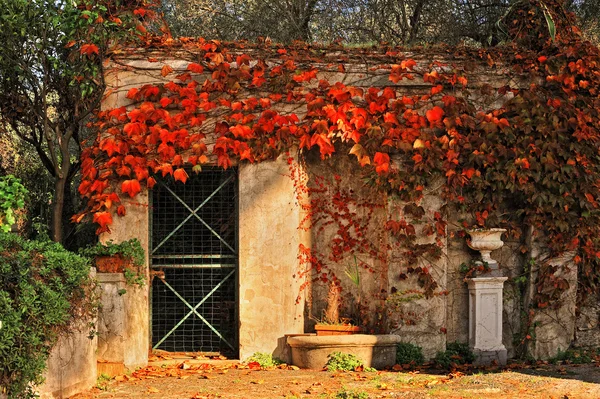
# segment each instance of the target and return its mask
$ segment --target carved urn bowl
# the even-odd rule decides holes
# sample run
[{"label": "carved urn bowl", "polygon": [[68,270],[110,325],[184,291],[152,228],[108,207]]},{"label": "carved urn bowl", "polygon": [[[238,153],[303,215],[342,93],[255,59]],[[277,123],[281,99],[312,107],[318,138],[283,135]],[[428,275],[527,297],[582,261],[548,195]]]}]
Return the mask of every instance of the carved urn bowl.
[{"label": "carved urn bowl", "polygon": [[504,245],[504,243],[501,238],[502,234],[508,230],[500,228],[492,228],[490,229],[479,229],[467,230],[467,232],[471,237],[471,241],[466,243],[471,249],[479,251],[481,254],[483,261],[489,263],[496,263],[496,261],[492,259],[490,255],[492,251],[499,249]]}]

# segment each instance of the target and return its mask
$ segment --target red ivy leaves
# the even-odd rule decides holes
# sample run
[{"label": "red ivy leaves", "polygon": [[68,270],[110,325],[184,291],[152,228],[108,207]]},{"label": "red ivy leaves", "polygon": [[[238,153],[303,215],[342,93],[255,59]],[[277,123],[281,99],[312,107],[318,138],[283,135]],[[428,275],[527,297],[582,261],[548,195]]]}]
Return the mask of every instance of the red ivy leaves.
[{"label": "red ivy leaves", "polygon": [[442,118],[445,113],[443,109],[438,106],[436,106],[426,112],[426,117],[429,122],[431,127],[435,127],[440,125]]},{"label": "red ivy leaves", "polygon": [[122,192],[127,194],[132,198],[136,196],[141,190],[141,188],[140,184],[138,180],[126,180],[122,182],[121,186],[121,190]]},{"label": "red ivy leaves", "polygon": [[81,46],[80,53],[89,57],[90,57],[94,54],[98,55],[99,53],[99,49],[95,44],[91,44],[87,43]]}]

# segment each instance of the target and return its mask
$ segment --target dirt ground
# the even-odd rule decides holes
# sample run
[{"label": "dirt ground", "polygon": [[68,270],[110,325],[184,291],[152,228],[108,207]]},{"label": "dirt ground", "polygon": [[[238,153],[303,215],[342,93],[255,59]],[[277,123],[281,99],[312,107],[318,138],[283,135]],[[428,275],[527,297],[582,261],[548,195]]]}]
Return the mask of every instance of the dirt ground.
[{"label": "dirt ground", "polygon": [[232,361],[210,361],[172,359],[161,361],[155,361],[149,366],[129,374],[119,375],[110,379],[105,376],[99,377],[97,387],[73,398],[80,399],[137,398],[178,399],[248,398],[298,399],[302,398],[335,399],[400,398],[416,399],[425,398],[545,398],[568,399],[583,398],[600,399],[600,363],[584,365],[514,364],[504,369],[493,368],[456,371],[448,374],[427,367],[414,371],[352,372],[335,372],[303,370],[288,366],[263,370],[255,364],[245,365]]}]

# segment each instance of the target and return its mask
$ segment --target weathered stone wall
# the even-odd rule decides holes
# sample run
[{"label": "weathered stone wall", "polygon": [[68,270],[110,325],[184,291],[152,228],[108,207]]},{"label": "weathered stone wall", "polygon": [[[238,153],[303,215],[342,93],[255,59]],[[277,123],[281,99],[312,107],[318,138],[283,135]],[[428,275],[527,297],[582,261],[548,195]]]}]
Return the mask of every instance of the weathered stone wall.
[{"label": "weathered stone wall", "polygon": [[[283,334],[313,331],[314,318],[319,318],[325,305],[327,290],[322,284],[308,284],[305,292],[299,292],[303,279],[297,279],[299,244],[327,252],[327,242],[335,236],[335,232],[327,229],[320,232],[298,230],[299,223],[305,216],[297,201],[286,161],[281,158],[274,162],[239,166],[240,182],[240,265],[239,284],[240,356],[244,358],[256,351],[280,354]],[[449,212],[449,235],[442,258],[433,264],[432,272],[441,289],[449,294],[405,302],[385,322],[394,327],[393,331],[409,341],[423,346],[427,356],[432,356],[448,342],[468,340],[468,290],[459,269],[461,263],[466,263],[478,254],[466,247],[464,238],[455,238],[461,228],[458,215]],[[145,84],[169,81],[173,75],[162,77],[160,73],[163,65],[170,65],[178,73],[186,70],[190,54],[180,55],[176,51],[171,54],[156,52],[143,52],[121,57],[106,77],[111,93],[104,103],[105,109],[132,103],[124,96],[129,89]],[[518,281],[523,274],[524,258],[519,251],[520,242],[512,242],[505,237],[506,246],[492,255],[499,262],[502,272],[510,278],[505,284],[503,324],[504,328],[504,341],[509,357],[515,355],[514,339],[521,332],[523,291],[525,287]],[[346,73],[328,72],[318,77],[360,87],[395,85],[399,92],[417,93],[429,90],[428,86],[405,80],[393,85],[386,76],[371,73],[367,65],[346,65]],[[365,273],[362,290],[365,298],[379,290],[404,289],[415,283],[409,279],[403,282],[396,281],[400,260],[396,254],[390,253],[384,262],[374,259],[365,259],[377,273]],[[148,219],[147,200],[144,196],[140,206],[130,206],[126,218],[115,218],[113,233],[105,238],[120,241],[136,236],[148,248]],[[577,344],[599,342],[597,300],[592,300],[581,310],[577,325]],[[349,162],[342,160],[337,164],[326,166],[318,162],[308,164],[308,176],[339,172],[343,184],[359,193],[368,191],[350,170]],[[506,84],[518,85],[501,67],[489,70],[472,70],[468,85],[474,87],[488,85],[497,88]],[[141,353],[143,347],[148,348],[148,294],[145,290],[136,296],[137,328],[135,345]],[[554,328],[552,323],[545,323],[545,329],[539,329],[538,336],[547,342],[560,334],[570,343],[574,334],[564,329]],[[344,274],[344,269],[354,263],[349,257],[333,267],[347,293],[354,289]],[[439,210],[443,205],[437,193],[431,191],[422,204],[429,211]],[[372,224],[379,224],[389,216],[390,210],[385,207],[374,214]],[[402,314],[421,315],[420,324],[401,324]],[[373,295],[369,307],[375,316],[377,307],[386,303],[377,295]],[[429,59],[410,54],[419,64],[430,63]],[[553,353],[550,349],[538,352],[539,356],[549,356]],[[305,310],[303,293],[308,299]],[[373,241],[386,239],[376,236]],[[300,293],[300,302],[295,300]]]},{"label": "weathered stone wall", "polygon": [[[60,336],[58,341],[51,351],[47,364],[47,368],[44,374],[45,382],[36,389],[41,399],[65,398],[88,389],[95,384],[97,377],[96,359],[97,339],[94,335],[90,335],[92,326],[88,323],[96,322],[93,320],[82,321],[75,325],[69,334]],[[91,271],[92,279],[96,275],[94,267]]]},{"label": "weathered stone wall", "polygon": [[80,331],[76,331],[69,335],[61,337],[56,345],[52,350],[47,363],[47,369],[45,373],[45,381],[37,390],[41,399],[65,398],[86,390],[95,385],[97,379],[96,356],[97,338],[89,339],[89,326],[83,324]]},{"label": "weathered stone wall", "polygon": [[[388,266],[383,227],[387,218],[387,200],[385,196],[366,186],[361,179],[360,171],[350,157],[339,156],[333,161],[323,162],[317,159],[310,159],[307,166],[308,186],[315,191],[308,195],[306,202],[317,201],[311,217],[304,221],[302,228],[307,229],[311,237],[311,249],[322,262],[323,269],[319,270],[312,264],[312,282],[307,309],[309,315],[306,325],[307,332],[312,332],[315,324],[322,319],[327,305],[327,299],[331,278],[337,278],[341,287],[341,302],[340,317],[351,319],[356,323],[358,318],[364,320],[371,329],[377,329],[378,318],[382,317],[385,295],[380,294],[388,292]],[[378,257],[364,249],[347,247],[342,260],[335,262],[331,260],[333,256],[332,241],[343,239],[338,233],[339,224],[348,224],[344,219],[336,222],[331,216],[336,213],[345,215],[352,212],[354,220],[365,228],[359,233],[364,234],[370,248],[381,252]],[[339,195],[350,195],[356,199],[356,203],[347,203],[348,208],[347,212],[331,203],[331,197]],[[345,272],[353,273],[356,267],[354,256],[356,256],[359,265],[360,287],[356,286]],[[321,209],[322,201],[327,201],[331,205],[325,209]],[[357,309],[356,302],[360,295],[362,309]],[[328,281],[320,280],[323,274],[327,275]],[[370,209],[368,204],[374,204],[376,208]]]},{"label": "weathered stone wall", "polygon": [[[102,307],[99,313],[98,324],[98,344],[97,357],[99,362],[122,364],[125,369],[132,370],[147,364],[147,356],[149,344],[148,329],[147,286],[134,286],[127,284],[122,273],[99,273],[98,278]],[[145,328],[139,323],[145,323]]]},{"label": "weathered stone wall", "polygon": [[256,352],[270,353],[277,357],[281,357],[285,350],[285,334],[304,333],[304,304],[302,300],[297,300],[303,280],[293,277],[299,273],[298,256],[299,244],[303,242],[305,235],[298,228],[301,218],[301,210],[296,198],[292,179],[286,157],[282,156],[273,162],[266,162],[255,165],[241,165],[239,169],[239,348],[240,359],[244,359]]},{"label": "weathered stone wall", "polygon": [[585,300],[579,308],[579,311],[576,324],[575,337],[574,345],[578,347],[591,348],[600,348],[600,297],[597,293],[596,295],[591,295],[587,298]]},{"label": "weathered stone wall", "polygon": [[[425,357],[430,358],[434,357],[437,352],[445,350],[447,338],[448,322],[447,308],[448,297],[445,293],[448,287],[448,249],[447,238],[443,238],[440,243],[442,248],[441,258],[437,259],[419,259],[418,264],[399,266],[407,262],[403,262],[401,253],[392,252],[389,271],[390,288],[395,287],[399,293],[408,292],[398,297],[394,304],[394,294],[388,301],[392,307],[392,322],[396,327],[391,330],[394,334],[400,335],[404,341],[421,346]],[[411,290],[420,289],[416,276],[410,276],[405,280],[400,280],[397,276],[401,273],[407,274],[406,266],[415,268],[420,267],[428,268],[432,278],[438,286],[433,292],[433,296],[429,297],[421,295],[412,299]],[[431,218],[435,212],[443,213],[444,202],[441,198],[439,190],[442,182],[432,182],[431,186],[425,192],[420,204],[425,212],[425,218]],[[422,225],[416,224],[417,244],[435,244],[435,235],[427,236],[423,233]]]},{"label": "weathered stone wall", "polygon": [[[103,306],[106,302],[107,308],[101,308],[99,318],[99,359],[114,362],[122,362],[125,367],[132,370],[136,368],[147,364],[150,345],[149,316],[149,274],[146,266],[146,283],[142,286],[132,286],[119,281],[103,281],[104,276],[99,274]],[[103,234],[100,238],[102,242],[113,241],[117,243],[137,238],[146,254],[146,265],[148,265],[149,231],[149,218],[148,194],[146,190],[136,197],[136,202],[128,206],[127,214],[123,217],[116,217],[110,234]],[[127,292],[123,295],[117,294],[119,289],[123,289]]]}]

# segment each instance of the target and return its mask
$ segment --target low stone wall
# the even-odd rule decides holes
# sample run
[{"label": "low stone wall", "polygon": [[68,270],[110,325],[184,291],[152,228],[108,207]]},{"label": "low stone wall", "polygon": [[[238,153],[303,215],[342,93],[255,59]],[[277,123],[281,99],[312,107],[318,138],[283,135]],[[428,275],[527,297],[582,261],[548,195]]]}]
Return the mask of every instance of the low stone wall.
[{"label": "low stone wall", "polygon": [[102,366],[104,363],[122,365],[121,370],[126,369],[133,370],[137,367],[146,366],[148,357],[147,314],[147,285],[139,287],[126,284],[123,273],[98,273],[97,277],[100,285],[102,307],[99,312],[98,325],[98,346],[97,357]]},{"label": "low stone wall", "polygon": [[45,376],[45,383],[37,388],[41,399],[65,398],[93,387],[97,379],[97,364],[96,359],[97,337],[90,339],[89,326],[81,325],[80,331],[76,331],[69,335],[61,337],[51,352],[47,365]]}]

